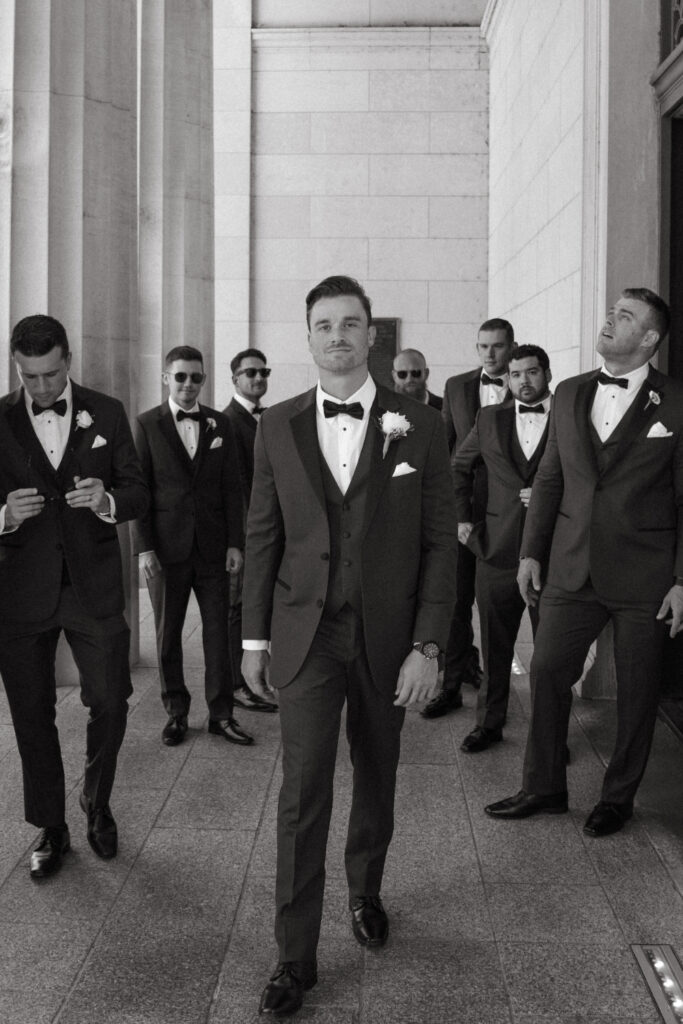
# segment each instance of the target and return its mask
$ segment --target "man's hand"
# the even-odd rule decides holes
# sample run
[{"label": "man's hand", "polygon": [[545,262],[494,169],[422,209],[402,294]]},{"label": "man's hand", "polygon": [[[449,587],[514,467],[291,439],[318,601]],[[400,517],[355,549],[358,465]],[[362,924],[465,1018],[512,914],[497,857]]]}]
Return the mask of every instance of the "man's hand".
[{"label": "man's hand", "polygon": [[519,495],[521,502],[528,508],[529,504],[532,492],[532,488],[530,487],[520,489]]},{"label": "man's hand", "polygon": [[467,522],[462,523],[458,523],[458,540],[461,544],[466,545],[473,528],[473,523]]},{"label": "man's hand", "polygon": [[672,617],[666,620],[666,625],[670,625],[669,637],[674,638],[683,627],[683,585],[674,585],[666,595],[657,615],[658,620],[664,619],[668,613]]},{"label": "man's hand", "polygon": [[82,479],[78,476],[74,476],[75,489],[65,493],[65,499],[70,508],[87,508],[96,513],[106,515],[110,513],[110,504],[102,480],[95,478],[88,478]]},{"label": "man's hand", "polygon": [[538,604],[540,593],[542,587],[541,576],[541,565],[536,559],[530,558],[521,558],[517,577],[517,581],[521,595],[527,605],[531,607]]},{"label": "man's hand", "polygon": [[241,666],[241,672],[250,689],[259,696],[268,700],[274,692],[268,682],[270,655],[267,650],[244,650]]},{"label": "man's hand", "polygon": [[411,650],[400,668],[397,687],[395,692],[397,698],[394,702],[394,706],[406,707],[411,704],[431,699],[436,693],[438,677],[438,658],[428,659],[417,651]]},{"label": "man's hand", "polygon": [[163,571],[162,566],[155,552],[153,551],[142,552],[139,556],[139,568],[142,572],[146,580],[160,575]]},{"label": "man's hand", "polygon": [[243,556],[240,549],[233,547],[229,547],[227,550],[226,567],[227,572],[232,576],[238,574],[242,568],[243,564]]},{"label": "man's hand", "polygon": [[7,495],[5,515],[5,529],[18,527],[26,520],[39,514],[43,510],[45,499],[36,488],[22,488],[11,492]]}]

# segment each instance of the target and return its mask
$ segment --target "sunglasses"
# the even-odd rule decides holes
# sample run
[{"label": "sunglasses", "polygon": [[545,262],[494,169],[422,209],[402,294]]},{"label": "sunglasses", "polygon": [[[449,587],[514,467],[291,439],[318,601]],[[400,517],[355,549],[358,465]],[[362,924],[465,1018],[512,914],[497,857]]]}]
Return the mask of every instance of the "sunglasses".
[{"label": "sunglasses", "polygon": [[269,377],[271,372],[271,368],[255,368],[252,367],[240,370],[235,373],[236,377],[242,374],[246,375],[250,379],[254,379],[258,374],[261,378],[265,379]]},{"label": "sunglasses", "polygon": [[192,383],[196,385],[203,383],[206,375],[203,373],[195,372],[191,373],[183,372],[177,372],[171,375],[177,383],[184,383],[189,376]]},{"label": "sunglasses", "polygon": [[423,374],[423,369],[413,369],[409,370],[395,370],[396,375],[399,379],[404,380],[410,375],[413,379],[419,379]]}]

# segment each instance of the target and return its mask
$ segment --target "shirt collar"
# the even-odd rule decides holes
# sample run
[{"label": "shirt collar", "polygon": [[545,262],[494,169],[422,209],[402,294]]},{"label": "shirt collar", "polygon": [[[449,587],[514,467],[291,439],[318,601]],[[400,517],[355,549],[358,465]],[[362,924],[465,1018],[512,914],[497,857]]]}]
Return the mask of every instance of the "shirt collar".
[{"label": "shirt collar", "polygon": [[174,420],[177,421],[177,413],[181,411],[189,413],[194,413],[200,411],[199,403],[197,401],[190,410],[185,410],[180,406],[169,396],[168,404]]},{"label": "shirt collar", "polygon": [[235,392],[234,397],[235,401],[247,410],[252,415],[254,410],[258,404],[250,400]]},{"label": "shirt collar", "polygon": [[[67,377],[67,382],[63,391],[55,401],[65,399],[67,403],[65,418],[70,421],[73,404],[73,393],[70,378]],[[36,419],[32,410],[32,399],[24,387],[24,398],[27,410],[32,420]]]},{"label": "shirt collar", "polygon": [[[375,383],[369,373],[364,383],[356,392],[344,400],[344,404],[350,404],[353,402],[361,402],[364,412],[364,419],[368,416],[374,402],[377,390]],[[332,402],[339,404],[341,400],[325,392],[320,383],[318,382],[316,394],[316,405],[319,416],[323,416],[323,401],[327,399]]]},{"label": "shirt collar", "polygon": [[542,405],[545,416],[549,413],[551,402],[551,396],[549,393],[543,400],[533,403],[521,402],[519,399],[515,399],[515,408],[518,415],[520,414],[520,405],[523,404],[529,406]]},{"label": "shirt collar", "polygon": [[[646,363],[634,370],[618,375],[619,379],[624,379],[628,381],[628,385],[627,392],[631,391],[640,387],[647,378],[650,370],[650,364]],[[606,370],[604,363],[600,369],[606,376],[615,377],[615,375]]]}]

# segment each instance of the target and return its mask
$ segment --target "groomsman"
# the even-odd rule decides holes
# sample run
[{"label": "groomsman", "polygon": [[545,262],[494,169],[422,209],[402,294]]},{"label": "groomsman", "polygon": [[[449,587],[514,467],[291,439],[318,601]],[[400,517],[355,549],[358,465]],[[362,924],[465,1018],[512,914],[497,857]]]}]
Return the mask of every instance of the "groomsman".
[{"label": "groomsman", "polygon": [[[262,995],[259,1012],[281,1016],[296,1011],[317,979],[316,954],[322,913],[326,848],[338,740],[343,704],[353,770],[353,788],[345,859],[353,935],[364,948],[383,946],[390,928],[380,895],[385,859],[393,830],[395,785],[405,707],[430,695],[436,686],[438,653],[446,639],[452,607],[457,537],[453,495],[442,423],[436,411],[375,384],[368,372],[368,351],[374,341],[370,301],[357,281],[342,276],[327,278],[307,295],[308,344],[319,371],[319,384],[304,394],[268,409],[261,419],[256,438],[254,483],[248,521],[243,623],[243,672],[251,688],[264,696],[266,673],[279,693],[283,751],[283,782],[279,800],[275,930],[281,959]],[[266,649],[272,641],[272,662]]]},{"label": "groomsman", "polygon": [[[494,318],[484,322],[478,331],[477,351],[481,367],[450,378],[446,383],[442,411],[452,463],[457,451],[473,427],[478,409],[509,400],[507,364],[514,347],[514,330],[507,320]],[[475,595],[476,555],[463,544],[459,544],[456,578],[457,596],[444,662],[443,690],[421,711],[424,718],[437,718],[462,707],[462,685],[466,682],[478,689],[481,682],[478,651],[473,642],[472,611]],[[474,514],[477,519],[482,515],[486,502],[485,468],[479,467],[474,480]]]},{"label": "groomsman", "polygon": [[424,355],[416,349],[404,349],[395,356],[393,363],[392,375],[395,391],[408,396],[423,404],[427,404],[441,412],[443,403],[442,399],[428,390],[427,386],[429,372]]},{"label": "groomsman", "polygon": [[[514,646],[525,606],[516,581],[520,545],[534,477],[545,448],[551,400],[549,389],[551,374],[547,352],[535,345],[523,345],[516,348],[509,360],[509,388],[514,400],[479,410],[474,427],[456,453],[454,476],[459,538],[477,557],[475,589],[480,622],[484,674],[477,702],[477,725],[462,743],[462,750],[471,753],[480,752],[501,739],[507,711]],[[487,474],[487,503],[484,517],[475,523],[473,514],[473,485],[476,468],[483,463]],[[539,619],[534,605],[529,611],[534,635]]]},{"label": "groomsman", "polygon": [[[604,361],[601,369],[561,382],[555,394],[548,443],[535,480],[522,542],[518,582],[526,603],[536,605],[541,588],[540,619],[531,667],[532,712],[523,773],[523,790],[485,808],[492,817],[519,818],[541,813],[567,812],[565,746],[571,705],[571,685],[579,677],[589,647],[608,621],[613,623],[617,692],[617,733],[614,751],[604,777],[601,796],[583,828],[593,838],[619,831],[632,815],[634,797],[647,763],[656,718],[666,624],[672,638],[683,626],[683,386],[654,369],[649,363],[669,329],[669,309],[660,297],[645,288],[626,288],[609,313],[596,345]],[[547,578],[542,580],[542,567],[549,555]]]},{"label": "groomsman", "polygon": [[134,523],[134,546],[147,582],[155,619],[162,699],[169,717],[161,735],[163,743],[172,747],[185,739],[191,697],[183,677],[182,631],[191,592],[195,593],[200,610],[205,664],[205,694],[209,712],[208,731],[238,745],[250,745],[253,741],[234,718],[227,624],[228,620],[228,575],[239,571],[242,565],[243,519],[240,474],[232,430],[224,414],[197,402],[205,379],[202,353],[191,346],[179,346],[167,353],[162,380],[169,390],[169,400],[139,416],[135,424],[135,438],[144,474],[151,492],[150,510]]},{"label": "groomsman", "polygon": [[[271,371],[267,366],[266,356],[259,350],[250,348],[238,353],[231,361],[232,380],[235,393],[230,403],[223,411],[231,423],[235,439],[243,491],[243,505],[245,516],[249,506],[254,467],[253,451],[258,421],[265,408],[262,402],[268,388],[268,381]],[[229,613],[229,636],[231,667],[234,689],[233,699],[237,706],[257,712],[277,712],[277,704],[252,693],[241,675],[241,656],[242,596],[243,570],[230,576]]]},{"label": "groomsman", "polygon": [[36,880],[57,872],[71,843],[65,816],[65,780],[55,716],[56,708],[55,654],[60,631],[64,631],[80,674],[81,700],[88,709],[85,770],[80,804],[87,817],[87,836],[94,853],[107,860],[117,853],[117,828],[109,805],[119,749],[126,729],[127,700],[132,691],[129,668],[129,630],[124,617],[124,591],[117,525],[143,513],[149,501],[123,405],[117,400],[78,385],[69,378],[71,358],[65,327],[51,316],[35,315],[24,318],[13,329],[10,347],[22,387],[0,400],[0,666],[22,762],[26,820],[43,830],[30,860],[31,876]]}]

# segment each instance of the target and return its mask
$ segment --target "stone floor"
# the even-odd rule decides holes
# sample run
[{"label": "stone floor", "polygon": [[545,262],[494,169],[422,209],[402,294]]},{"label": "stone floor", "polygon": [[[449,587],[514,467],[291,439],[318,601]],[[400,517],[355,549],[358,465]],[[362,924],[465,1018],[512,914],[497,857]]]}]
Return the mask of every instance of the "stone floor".
[{"label": "stone floor", "polygon": [[[391,938],[383,951],[365,954],[352,939],[347,918],[342,849],[350,779],[344,740],[340,745],[337,798],[329,845],[327,899],[319,957],[320,979],[297,1019],[329,1024],[458,1024],[654,1024],[660,1019],[629,947],[633,942],[671,943],[683,960],[683,744],[661,723],[633,822],[619,836],[590,841],[580,829],[596,798],[612,735],[611,705],[576,701],[571,725],[570,814],[512,823],[493,822],[483,814],[484,804],[518,789],[528,707],[527,676],[516,675],[505,742],[480,755],[463,755],[458,746],[472,723],[473,690],[465,692],[466,709],[431,724],[414,712],[407,715],[397,798],[397,830],[388,861],[383,894],[391,921]],[[61,689],[58,716],[66,767],[73,848],[58,876],[38,885],[28,878],[27,855],[36,831],[23,822],[20,770],[4,696],[0,704],[0,1023],[9,1024],[242,1024],[255,1020],[259,993],[275,958],[272,930],[275,813],[279,779],[278,718],[241,712],[241,721],[256,735],[255,747],[241,750],[207,734],[201,690],[201,644],[195,612],[187,620],[186,661],[189,680],[195,694],[188,741],[174,749],[163,748],[159,736],[164,719],[157,692],[151,621],[147,609],[142,626],[143,663],[134,674],[135,691],[112,804],[120,830],[120,854],[114,863],[99,862],[90,851],[78,802],[85,715],[75,689]]]}]

